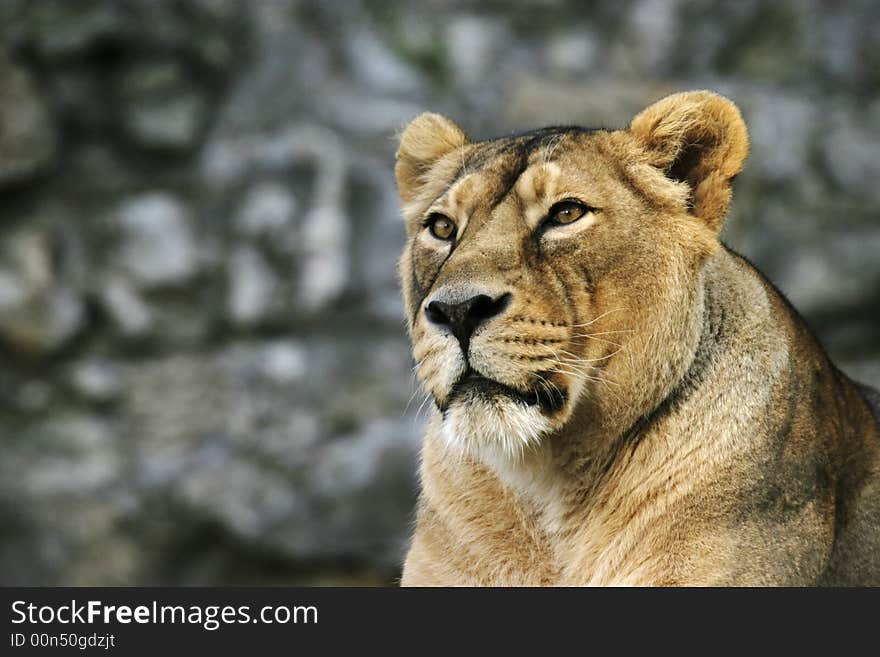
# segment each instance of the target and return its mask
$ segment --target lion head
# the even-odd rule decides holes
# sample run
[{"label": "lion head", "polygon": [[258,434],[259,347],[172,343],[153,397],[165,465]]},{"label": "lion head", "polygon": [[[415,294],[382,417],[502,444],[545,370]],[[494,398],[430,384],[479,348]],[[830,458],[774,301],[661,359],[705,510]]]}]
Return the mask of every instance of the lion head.
[{"label": "lion head", "polygon": [[729,203],[731,181],[741,168],[748,149],[747,133],[737,108],[723,97],[704,91],[671,95],[643,111],[623,130],[554,127],[487,141],[471,142],[460,128],[442,116],[426,112],[412,121],[402,133],[395,170],[408,236],[399,269],[418,376],[439,410],[447,443],[464,448],[493,447],[515,456],[567,426],[584,409],[616,406],[636,416],[667,391],[692,359],[700,327],[700,269],[719,245],[718,236]]}]

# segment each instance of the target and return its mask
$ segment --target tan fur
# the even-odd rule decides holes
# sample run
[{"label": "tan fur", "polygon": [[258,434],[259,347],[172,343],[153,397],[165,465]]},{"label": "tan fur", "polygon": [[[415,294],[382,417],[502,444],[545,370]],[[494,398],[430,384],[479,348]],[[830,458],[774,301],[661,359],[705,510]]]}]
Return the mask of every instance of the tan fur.
[{"label": "tan fur", "polygon": [[[642,111],[625,131],[558,130],[472,144],[452,121],[430,113],[417,118],[402,134],[396,169],[409,239],[399,266],[418,374],[434,403],[422,454],[419,518],[403,574],[404,585],[649,585],[880,584],[880,435],[869,405],[854,384],[834,367],[794,311],[754,268],[717,241],[731,197],[731,185],[749,150],[746,129],[737,108],[725,98],[705,91],[673,95]],[[475,330],[466,353],[449,332],[425,319],[425,305],[443,295],[510,295],[507,307]],[[519,392],[561,393],[559,404],[532,403],[459,385],[470,370]],[[546,228],[546,216],[556,202],[574,198],[595,209],[574,223]],[[434,239],[425,224],[434,212],[452,219],[459,230],[453,242]]]}]

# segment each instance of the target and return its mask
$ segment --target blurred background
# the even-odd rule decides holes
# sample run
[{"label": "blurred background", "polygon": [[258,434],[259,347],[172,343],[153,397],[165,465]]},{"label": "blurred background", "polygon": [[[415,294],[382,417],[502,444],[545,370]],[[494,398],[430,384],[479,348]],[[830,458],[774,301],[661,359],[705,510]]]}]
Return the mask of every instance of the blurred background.
[{"label": "blurred background", "polygon": [[398,577],[417,488],[415,473],[422,423],[395,276],[403,236],[393,179],[394,134],[425,108],[447,113],[477,138],[559,122],[621,128],[642,107],[670,92],[696,88],[718,89],[740,105],[752,133],[752,153],[738,181],[725,239],[759,265],[805,315],[839,364],[857,378],[880,386],[880,5],[873,1],[696,1],[346,2],[334,0],[1,0],[0,5],[0,583],[41,585],[214,584],[386,584]]}]

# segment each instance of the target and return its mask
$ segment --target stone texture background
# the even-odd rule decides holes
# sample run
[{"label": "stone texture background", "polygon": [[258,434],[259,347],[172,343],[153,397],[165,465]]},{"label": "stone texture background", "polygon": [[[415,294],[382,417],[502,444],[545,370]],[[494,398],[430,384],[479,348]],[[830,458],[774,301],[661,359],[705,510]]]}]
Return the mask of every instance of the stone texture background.
[{"label": "stone texture background", "polygon": [[668,92],[711,87],[736,99],[750,126],[754,150],[737,185],[726,239],[761,266],[804,313],[836,359],[852,374],[880,386],[880,6],[877,2],[652,0],[591,2],[345,2],[333,0],[183,0],[173,1],[3,0],[0,14],[0,584],[387,583],[397,576],[417,485],[414,476],[421,423],[395,280],[395,260],[403,238],[392,179],[393,134],[410,118],[425,108],[449,113],[478,138],[555,122],[621,126],[639,109]]}]

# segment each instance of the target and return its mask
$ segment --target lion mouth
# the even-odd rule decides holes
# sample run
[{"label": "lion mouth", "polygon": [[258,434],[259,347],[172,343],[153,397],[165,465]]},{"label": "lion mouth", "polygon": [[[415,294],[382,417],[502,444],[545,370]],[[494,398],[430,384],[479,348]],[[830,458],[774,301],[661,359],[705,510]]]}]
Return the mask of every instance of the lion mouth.
[{"label": "lion mouth", "polygon": [[524,391],[486,377],[470,367],[453,386],[447,402],[447,406],[457,398],[480,397],[505,397],[527,406],[538,406],[546,413],[550,413],[560,410],[565,403],[567,396],[565,392],[553,386],[537,386],[531,389]]}]

